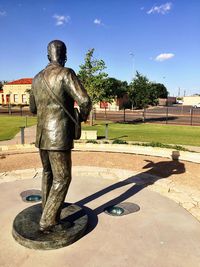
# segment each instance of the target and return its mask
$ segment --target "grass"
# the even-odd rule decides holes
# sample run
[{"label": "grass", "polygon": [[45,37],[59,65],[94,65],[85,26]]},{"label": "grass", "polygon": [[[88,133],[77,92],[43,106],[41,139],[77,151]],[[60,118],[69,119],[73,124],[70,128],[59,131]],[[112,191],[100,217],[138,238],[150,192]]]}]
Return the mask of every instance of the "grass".
[{"label": "grass", "polygon": [[[108,124],[108,136],[110,140],[136,141],[137,142],[149,142],[154,144],[168,144],[183,145],[200,146],[200,126],[182,126],[154,124],[127,124],[107,122]],[[25,126],[25,117],[15,116],[0,116],[0,141],[12,139],[19,131],[19,126]],[[93,127],[86,124],[82,124],[83,130],[97,130],[98,134],[98,137],[105,137],[105,122],[96,121],[96,123]],[[36,124],[37,120],[35,117],[28,117],[27,121],[29,126]]]},{"label": "grass", "polygon": [[[0,141],[13,139],[12,138],[20,131],[20,129],[19,127],[25,126],[26,122],[26,117],[20,116],[0,116]],[[37,119],[34,117],[27,117],[27,125],[28,127],[36,124],[37,123]]]},{"label": "grass", "polygon": [[[183,145],[200,146],[200,126],[183,126],[177,125],[145,124],[131,124],[113,123],[109,123],[108,130],[108,136],[110,140],[119,139],[126,141],[149,142],[154,142],[166,144],[176,144]],[[101,122],[97,122],[94,126],[83,125],[83,130],[98,130],[98,136],[105,136],[105,123]]]}]

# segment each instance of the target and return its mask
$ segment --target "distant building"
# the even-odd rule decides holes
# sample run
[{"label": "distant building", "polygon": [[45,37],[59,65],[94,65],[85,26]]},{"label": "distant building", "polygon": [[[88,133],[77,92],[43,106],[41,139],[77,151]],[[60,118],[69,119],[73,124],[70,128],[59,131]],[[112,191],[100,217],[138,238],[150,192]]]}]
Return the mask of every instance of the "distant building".
[{"label": "distant building", "polygon": [[176,103],[176,97],[169,97],[167,98],[166,98],[162,99],[164,98],[159,98],[159,106],[167,106],[168,104],[168,106],[172,105]]},{"label": "distant building", "polygon": [[[3,85],[3,92],[0,92],[0,104],[3,105],[9,105],[7,104],[16,105],[28,105],[29,103],[29,91],[31,88],[32,82],[32,78],[24,78],[10,82],[7,83]],[[124,96],[120,98],[116,98],[112,103],[104,102],[100,102],[97,104],[93,107],[97,110],[106,110],[104,109],[110,110],[117,111],[123,108],[124,103],[128,102],[128,97],[129,96],[125,95]]]},{"label": "distant building", "polygon": [[125,93],[123,97],[116,97],[111,103],[102,101],[94,105],[94,108],[99,111],[100,110],[104,110],[106,109],[110,111],[117,111],[123,109],[126,104],[129,103],[129,99],[127,93],[126,95]]},{"label": "distant building", "polygon": [[196,95],[192,96],[187,96],[183,97],[183,105],[195,105],[199,103],[200,103],[200,96]]},{"label": "distant building", "polygon": [[0,93],[0,104],[5,105],[10,104],[14,105],[18,105],[22,104],[24,105],[29,104],[29,91],[31,88],[32,82],[32,78],[24,78],[10,82],[7,83],[3,85],[3,92]]}]

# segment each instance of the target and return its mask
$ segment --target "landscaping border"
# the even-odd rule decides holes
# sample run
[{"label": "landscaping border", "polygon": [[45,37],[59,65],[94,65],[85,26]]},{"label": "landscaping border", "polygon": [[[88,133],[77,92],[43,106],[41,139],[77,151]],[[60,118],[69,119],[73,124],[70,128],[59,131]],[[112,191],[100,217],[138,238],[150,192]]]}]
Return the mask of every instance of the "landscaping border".
[{"label": "landscaping border", "polygon": [[[167,148],[151,147],[142,146],[130,144],[103,144],[83,143],[75,143],[74,146],[74,150],[81,151],[87,151],[104,152],[123,153],[143,155],[147,155],[151,156],[169,158],[175,160],[180,160],[192,162],[196,163],[200,163],[200,153],[195,152],[181,151]],[[26,145],[16,145],[4,146],[0,146],[0,154],[6,154],[30,152],[35,152],[39,150],[33,145],[29,144],[24,144]]]}]

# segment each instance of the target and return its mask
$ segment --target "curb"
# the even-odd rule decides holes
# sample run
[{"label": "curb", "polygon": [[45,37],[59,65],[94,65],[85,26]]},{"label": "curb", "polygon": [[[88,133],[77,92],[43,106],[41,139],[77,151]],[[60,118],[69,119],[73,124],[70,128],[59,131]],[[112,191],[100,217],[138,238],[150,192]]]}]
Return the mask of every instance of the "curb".
[{"label": "curb", "polygon": [[[82,143],[76,143],[75,142],[73,151],[87,151],[104,152],[123,153],[143,155],[168,158],[175,160],[180,160],[187,161],[195,163],[200,163],[200,153],[196,152],[192,152],[180,151],[172,149],[155,147],[145,147],[136,145],[132,145],[126,144],[127,145],[119,144],[102,144]],[[38,150],[34,145],[30,144],[26,144],[24,145],[16,145],[4,146],[0,146],[0,154],[3,153],[16,153],[37,152]]]}]

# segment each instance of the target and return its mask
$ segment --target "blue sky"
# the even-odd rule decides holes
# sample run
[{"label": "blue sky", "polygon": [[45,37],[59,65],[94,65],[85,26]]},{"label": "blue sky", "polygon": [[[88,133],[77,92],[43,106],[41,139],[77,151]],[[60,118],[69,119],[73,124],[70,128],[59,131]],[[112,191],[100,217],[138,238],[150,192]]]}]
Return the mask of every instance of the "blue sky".
[{"label": "blue sky", "polygon": [[200,0],[173,0],[169,1],[151,0],[54,0],[0,0],[0,30],[1,34],[0,43],[0,80],[12,80],[27,77],[32,77],[47,65],[46,46],[52,39],[59,39],[64,41],[68,48],[68,61],[66,65],[78,72],[80,64],[84,63],[84,56],[88,49],[95,48],[95,57],[105,61],[109,76],[130,82],[136,70],[145,75],[152,81],[164,83],[171,95],[177,95],[180,87],[180,94],[192,95],[200,92]]}]

